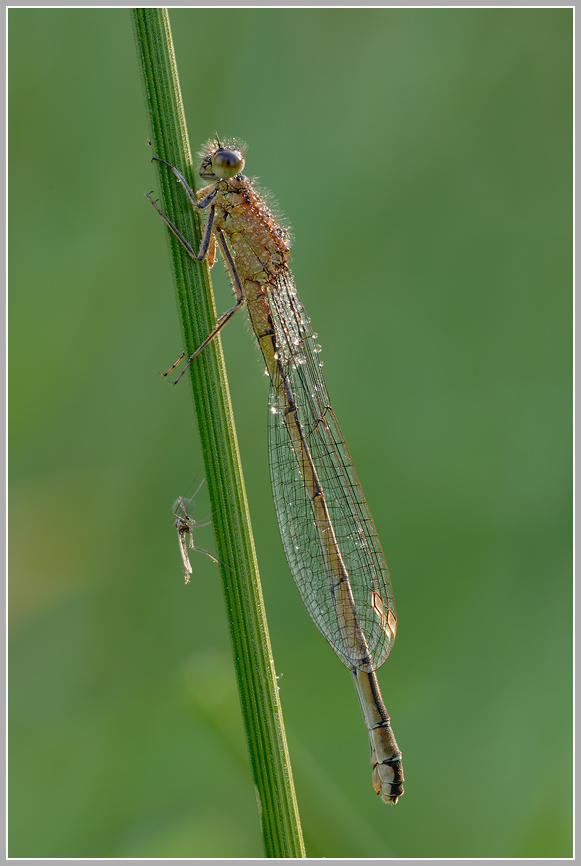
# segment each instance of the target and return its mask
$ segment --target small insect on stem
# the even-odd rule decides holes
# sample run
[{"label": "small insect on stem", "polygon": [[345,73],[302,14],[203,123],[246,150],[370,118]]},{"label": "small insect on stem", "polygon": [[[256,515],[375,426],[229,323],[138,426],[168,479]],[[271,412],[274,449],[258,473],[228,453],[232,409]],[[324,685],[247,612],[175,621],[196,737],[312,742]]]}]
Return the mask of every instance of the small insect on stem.
[{"label": "small insect on stem", "polygon": [[190,511],[193,510],[195,497],[203,483],[203,479],[194,494],[191,498],[179,497],[173,505],[173,513],[175,518],[175,525],[178,536],[180,551],[185,571],[184,578],[187,585],[190,581],[192,569],[188,550],[194,550],[205,554],[214,562],[218,564],[224,564],[206,550],[194,544],[193,533],[194,528],[201,528],[209,525],[211,521],[207,519],[203,522],[197,522],[191,516]]}]

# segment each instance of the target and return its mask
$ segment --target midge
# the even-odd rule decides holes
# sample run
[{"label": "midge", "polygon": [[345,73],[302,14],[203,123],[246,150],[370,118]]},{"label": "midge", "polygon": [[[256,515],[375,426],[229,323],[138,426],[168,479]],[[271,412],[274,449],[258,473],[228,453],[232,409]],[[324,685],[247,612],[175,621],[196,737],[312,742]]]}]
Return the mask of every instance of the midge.
[{"label": "midge", "polygon": [[217,564],[221,562],[208,551],[199,547],[194,544],[193,532],[194,528],[201,528],[209,525],[210,521],[198,522],[192,518],[190,514],[195,504],[195,498],[204,482],[203,478],[198,487],[191,498],[179,496],[173,506],[173,512],[175,519],[175,527],[177,532],[181,556],[184,567],[184,576],[185,584],[189,584],[192,568],[188,551],[193,550],[204,554]]},{"label": "midge", "polygon": [[219,318],[214,329],[187,361],[174,383],[242,306],[246,307],[270,377],[269,423],[269,451],[273,494],[282,540],[291,572],[312,619],[352,675],[369,733],[373,786],[386,803],[396,803],[404,788],[401,754],[394,737],[375,673],[387,658],[394,644],[397,620],[389,575],[376,530],[323,380],[318,345],[289,270],[290,248],[288,232],[280,226],[253,186],[253,181],[242,174],[244,163],[243,150],[235,141],[222,143],[217,136],[202,148],[199,174],[210,183],[195,195],[178,169],[161,159],[153,157],[171,170],[181,184],[193,207],[206,213],[201,244],[197,252],[149,196],[151,202],[192,259],[213,263],[217,244],[233,286],[236,304]]}]

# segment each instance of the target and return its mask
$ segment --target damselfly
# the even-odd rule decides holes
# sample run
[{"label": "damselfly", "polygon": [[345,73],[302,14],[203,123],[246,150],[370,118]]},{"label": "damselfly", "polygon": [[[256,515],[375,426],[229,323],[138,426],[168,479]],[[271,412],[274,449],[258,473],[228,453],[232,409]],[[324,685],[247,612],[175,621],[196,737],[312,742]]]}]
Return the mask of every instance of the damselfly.
[{"label": "damselfly", "polygon": [[375,674],[391,652],[396,632],[396,613],[388,571],[377,534],[345,441],[333,412],[322,375],[318,344],[298,294],[288,265],[290,250],[288,233],[278,223],[250,180],[241,173],[244,167],[243,149],[235,141],[223,144],[217,136],[201,150],[200,176],[211,183],[195,195],[181,172],[161,158],[153,157],[170,169],[182,185],[193,207],[207,212],[199,251],[195,249],[150,197],[150,201],[192,258],[213,262],[216,242],[233,286],[236,304],[219,318],[214,329],[189,358],[174,385],[196,357],[242,306],[246,306],[270,376],[269,425],[269,450],[273,493],[283,545],[293,577],[312,619],[352,675],[369,733],[373,785],[386,803],[396,803],[404,788],[401,754],[394,737]]}]

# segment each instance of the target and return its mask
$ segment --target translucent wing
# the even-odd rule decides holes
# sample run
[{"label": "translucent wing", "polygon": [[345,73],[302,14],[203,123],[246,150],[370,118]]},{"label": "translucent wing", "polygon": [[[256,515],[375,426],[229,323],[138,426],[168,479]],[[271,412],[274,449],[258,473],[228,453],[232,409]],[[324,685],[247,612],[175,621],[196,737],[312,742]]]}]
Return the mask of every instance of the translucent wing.
[{"label": "translucent wing", "polygon": [[303,600],[313,620],[343,662],[350,668],[358,665],[345,641],[339,626],[331,588],[335,580],[323,556],[321,530],[317,528],[312,505],[301,476],[300,463],[288,433],[286,409],[290,393],[297,408],[298,419],[322,488],[343,561],[348,574],[360,627],[366,639],[374,670],[379,668],[389,655],[395,638],[396,616],[390,580],[378,537],[349,453],[330,403],[321,370],[316,339],[290,276],[283,276],[269,296],[275,329],[276,349],[285,371],[285,379],[271,384],[269,415],[269,450],[274,500],[283,543],[291,571]]}]

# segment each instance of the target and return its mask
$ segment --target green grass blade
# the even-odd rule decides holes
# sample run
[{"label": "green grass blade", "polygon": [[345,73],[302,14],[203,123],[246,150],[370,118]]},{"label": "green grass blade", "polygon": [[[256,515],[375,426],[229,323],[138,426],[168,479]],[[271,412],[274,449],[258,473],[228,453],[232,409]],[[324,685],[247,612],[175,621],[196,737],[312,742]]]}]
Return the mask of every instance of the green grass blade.
[{"label": "green grass blade", "polygon": [[[305,857],[303,843],[262,596],[224,363],[218,337],[196,358],[189,371],[211,505],[219,559],[232,568],[221,568],[225,600],[245,729],[258,800],[266,857]],[[133,9],[133,20],[151,130],[152,152],[180,168],[194,189],[194,177],[167,10],[158,8]],[[195,263],[168,231],[178,304],[186,354],[191,354],[213,328],[217,317],[207,264]],[[199,215],[194,212],[172,174],[156,163],[163,207],[169,217],[198,248],[201,229]],[[200,144],[207,137],[207,133],[199,137]],[[229,796],[226,780],[224,796]]]}]

